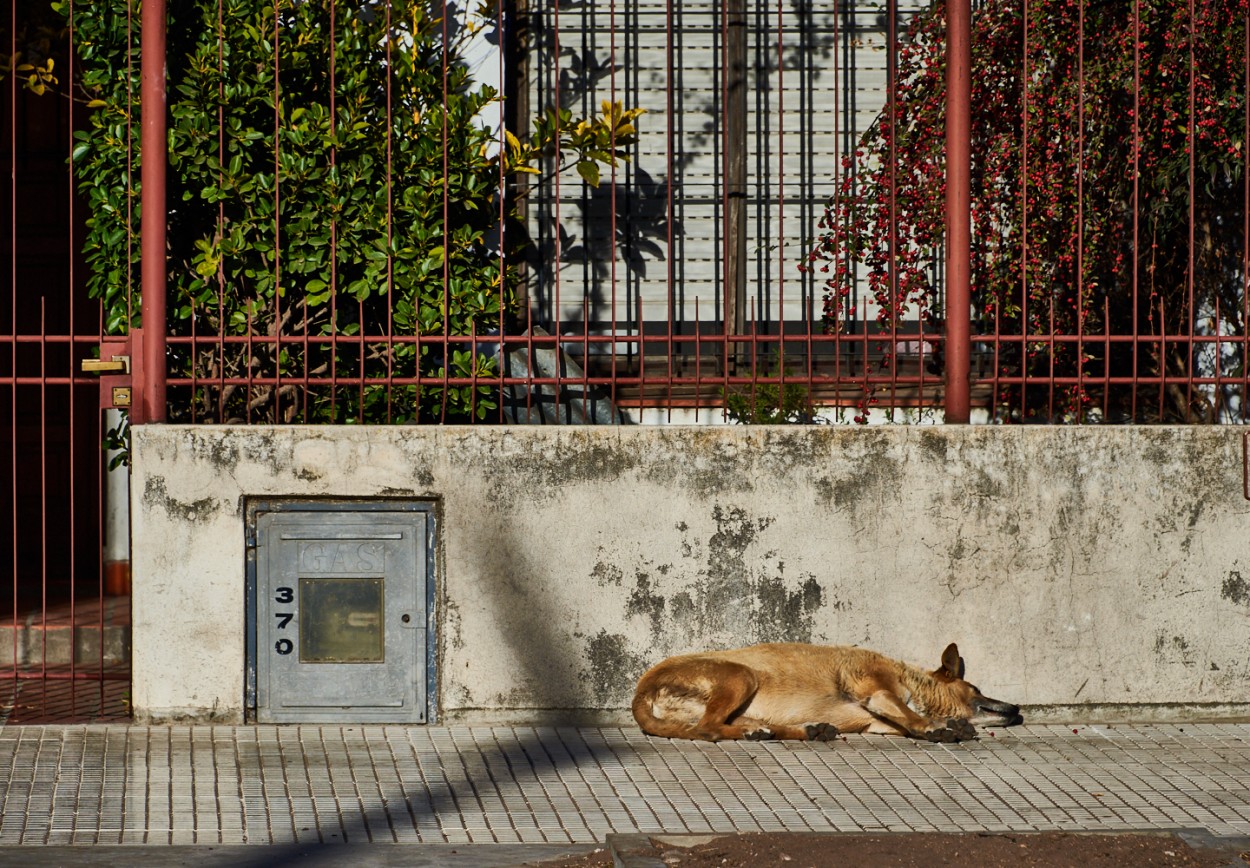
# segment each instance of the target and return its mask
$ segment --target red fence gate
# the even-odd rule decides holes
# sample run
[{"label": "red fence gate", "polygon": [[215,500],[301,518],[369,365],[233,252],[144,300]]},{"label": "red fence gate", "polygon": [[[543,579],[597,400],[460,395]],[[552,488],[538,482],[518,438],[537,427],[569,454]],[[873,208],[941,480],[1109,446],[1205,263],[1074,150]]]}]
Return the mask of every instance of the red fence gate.
[{"label": "red fence gate", "polygon": [[[45,12],[36,14],[34,2],[13,5],[3,28],[7,55],[14,56],[0,92],[0,156],[6,180],[0,259],[7,293],[0,314],[0,470],[0,521],[5,581],[0,619],[0,721],[66,720],[124,715],[129,673],[128,550],[124,469],[107,483],[101,446],[106,430],[100,407],[98,380],[81,370],[81,363],[101,342],[100,306],[83,293],[81,231],[85,215],[66,170],[72,131],[85,109],[66,99],[42,98],[29,86],[32,69],[46,70],[49,57],[65,62],[65,48]],[[113,521],[105,528],[111,501]]]}]

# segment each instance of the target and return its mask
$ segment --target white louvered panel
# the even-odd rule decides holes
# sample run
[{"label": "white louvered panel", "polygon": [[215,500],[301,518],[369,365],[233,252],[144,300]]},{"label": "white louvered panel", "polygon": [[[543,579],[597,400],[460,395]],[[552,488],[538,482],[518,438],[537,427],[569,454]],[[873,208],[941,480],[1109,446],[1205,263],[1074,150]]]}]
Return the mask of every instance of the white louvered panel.
[{"label": "white louvered panel", "polygon": [[[614,49],[617,73],[600,77],[592,91],[564,106],[579,114],[597,111],[600,101],[611,98],[645,109],[631,167],[617,169],[617,240],[613,240],[608,186],[589,194],[573,172],[563,175],[558,204],[549,193],[535,197],[533,232],[539,215],[558,219],[567,237],[559,267],[550,271],[555,246],[546,238],[547,280],[531,294],[553,316],[558,292],[558,319],[580,331],[585,304],[590,304],[591,332],[605,333],[615,321],[618,332],[636,332],[638,316],[651,323],[693,323],[697,298],[699,320],[717,322],[721,303],[725,242],[722,236],[724,141],[719,72],[724,63],[719,26],[711,3],[683,4],[672,20],[674,70],[670,69],[664,4],[617,4],[615,40],[609,34],[609,3],[560,12],[561,73],[572,74],[584,68],[572,58],[593,49],[601,66]],[[879,29],[860,29],[848,49],[843,21],[835,37],[833,16],[816,14],[808,39],[817,47],[806,64],[801,63],[799,20],[787,6],[781,19],[786,69],[777,72],[777,14],[775,6],[761,16],[748,13],[748,24],[769,28],[758,42],[755,29],[748,34],[748,225],[747,314],[802,323],[814,305],[818,317],[822,284],[817,276],[804,278],[797,268],[809,250],[827,199],[842,175],[841,155],[877,117],[885,103],[886,67],[885,34]],[[532,105],[551,98],[552,71],[537,64],[532,75],[547,82],[531,94]],[[672,247],[664,221],[671,190],[674,222]],[[643,239],[630,250],[619,237],[632,231]],[[861,25],[878,26],[876,11],[855,17]],[[593,262],[567,260],[570,254],[591,249]],[[838,67],[849,53],[854,70]]]}]

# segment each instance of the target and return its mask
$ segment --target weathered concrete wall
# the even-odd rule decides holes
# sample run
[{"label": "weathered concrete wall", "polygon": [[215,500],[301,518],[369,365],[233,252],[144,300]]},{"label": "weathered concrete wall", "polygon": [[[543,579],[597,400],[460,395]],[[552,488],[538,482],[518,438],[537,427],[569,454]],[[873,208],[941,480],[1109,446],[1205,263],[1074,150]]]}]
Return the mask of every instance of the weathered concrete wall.
[{"label": "weathered concrete wall", "polygon": [[244,691],[244,498],[251,496],[409,496],[440,501],[442,546],[438,558],[439,715],[443,721],[625,719],[634,681],[650,663],[670,653],[774,639],[859,644],[934,667],[944,643],[958,641],[974,681],[989,695],[1038,707],[1054,718],[1245,715],[1250,711],[1250,502],[1243,499],[1240,431],[1214,428],[673,428],[207,427],[145,426],[133,431],[134,705],[141,720],[188,716],[241,720]]}]

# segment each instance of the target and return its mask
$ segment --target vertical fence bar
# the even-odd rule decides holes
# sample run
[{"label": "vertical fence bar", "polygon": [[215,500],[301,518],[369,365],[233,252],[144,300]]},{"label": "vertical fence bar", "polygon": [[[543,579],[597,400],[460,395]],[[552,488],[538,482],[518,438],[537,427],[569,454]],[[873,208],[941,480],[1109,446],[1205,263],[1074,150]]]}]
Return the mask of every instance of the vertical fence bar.
[{"label": "vertical fence bar", "polygon": [[[39,372],[38,393],[40,445],[38,462],[40,485],[40,514],[39,523],[41,591],[40,600],[40,673],[45,699],[48,685],[48,613],[49,607],[48,590],[49,574],[48,551],[48,519],[49,497],[48,462],[48,440],[47,353],[46,298],[41,296],[39,311]],[[74,651],[71,647],[70,657],[72,661]]]},{"label": "vertical fence bar", "polygon": [[[834,165],[833,190],[840,189],[846,169],[843,160],[854,154],[854,147],[844,144],[843,137],[841,106],[835,106],[833,113],[833,133]],[[835,300],[832,321],[833,393],[840,395],[842,382],[843,325],[847,317]],[[833,65],[833,84],[835,99],[841,103],[840,95],[845,91],[849,92],[853,78],[848,71],[843,75],[843,64],[836,61]],[[831,5],[833,26],[831,44],[835,47],[834,56],[839,57],[837,50],[844,36],[840,28],[843,11],[840,0],[833,0]],[[843,409],[839,400],[837,420],[844,421]],[[822,305],[822,319],[829,310]],[[839,248],[834,255],[844,255]],[[837,268],[836,259],[830,267]]]},{"label": "vertical fence bar", "polygon": [[[75,459],[76,427],[75,375],[76,349],[74,338],[77,332],[75,313],[75,275],[73,259],[74,241],[73,233],[74,219],[74,185],[71,181],[66,202],[68,223],[70,227],[67,250],[69,263],[65,297],[68,312],[66,358],[69,374],[69,384],[67,389],[69,440],[64,459],[72,467]],[[70,597],[70,623],[72,632],[78,623],[76,607],[78,518],[75,474],[71,473],[68,482],[68,497],[71,508],[68,518]],[[74,106],[71,98],[67,107],[67,126],[66,147],[70,150],[69,177],[73,178],[72,154],[73,150]],[[73,3],[68,8],[68,57],[74,57],[73,30]],[[97,581],[101,590],[97,598],[101,618],[104,610],[103,589],[104,568],[101,562],[97,569]],[[77,650],[72,648],[69,657],[71,685],[76,677]],[[70,713],[73,717],[77,711],[77,690],[70,690]],[[104,658],[104,633],[101,628],[99,635],[99,649],[101,664]],[[103,414],[97,407],[95,414],[98,419]],[[102,691],[103,680],[99,685]],[[101,692],[101,709],[103,704]]]},{"label": "vertical fence bar", "polygon": [[[675,220],[675,144],[678,139],[674,82],[674,71],[677,67],[675,47],[674,0],[666,0],[665,9],[665,159],[665,174],[664,201],[666,258],[665,287],[666,308],[668,312],[670,343],[673,329],[673,312],[677,298],[677,260],[673,227]],[[696,294],[694,312],[695,368],[695,418],[697,422],[700,401],[701,329],[698,298]],[[640,317],[637,323],[641,348],[643,323]],[[638,412],[639,422],[644,419],[644,408],[640,405]],[[643,366],[639,364],[639,374],[643,374]],[[671,366],[672,349],[670,344],[670,362]]]},{"label": "vertical fence bar", "polygon": [[1084,257],[1085,219],[1084,215],[1085,121],[1085,86],[1084,69],[1085,47],[1084,35],[1085,21],[1085,1],[1078,2],[1077,67],[1077,130],[1076,185],[1077,194],[1075,322],[1076,326],[1076,405],[1072,414],[1075,421],[1079,423],[1087,421],[1085,410],[1084,357],[1084,327],[1086,316],[1084,270]]},{"label": "vertical fence bar", "polygon": [[[218,300],[218,319],[216,357],[220,382],[217,388],[217,400],[218,408],[216,421],[225,422],[225,381],[226,374],[225,341],[225,264],[224,257],[219,261],[217,270]],[[218,160],[225,166],[224,128],[225,124],[224,107],[225,100],[224,25],[224,0],[218,0],[217,13],[218,70],[221,75],[218,91],[219,106],[217,111],[218,131]],[[225,216],[223,201],[218,203],[218,231],[224,238]],[[192,342],[192,364],[196,364],[198,345]],[[206,399],[206,411],[209,406]]]},{"label": "vertical fence bar", "polygon": [[[746,0],[727,0],[724,9],[724,65],[725,193],[725,283],[723,304],[725,333],[736,337],[744,334],[746,325],[747,249],[747,32]],[[732,354],[726,357],[726,373],[739,361],[738,344],[730,341],[727,348]]]},{"label": "vertical fence bar", "polygon": [[[1194,0],[1188,0],[1188,28],[1187,39],[1189,63],[1187,144],[1188,156],[1188,255],[1186,280],[1187,302],[1184,319],[1177,332],[1185,337],[1184,373],[1186,377],[1185,393],[1184,422],[1194,421],[1194,384],[1196,360],[1193,340],[1197,326],[1198,311],[1195,294],[1195,271],[1197,264],[1195,223],[1196,219],[1195,192],[1197,188],[1196,171],[1196,150],[1198,143],[1196,129],[1198,119],[1196,111],[1196,60],[1194,46],[1196,40],[1195,9]],[[1162,367],[1166,381],[1166,356]]]},{"label": "vertical fence bar", "polygon": [[1139,296],[1140,276],[1139,272],[1140,256],[1138,245],[1140,238],[1140,167],[1141,133],[1140,121],[1141,107],[1141,0],[1133,0],[1133,61],[1132,192],[1131,206],[1132,216],[1132,323],[1130,409],[1129,421],[1136,424],[1139,381],[1140,332],[1139,327],[1140,300]]},{"label": "vertical fence bar", "polygon": [[[281,197],[282,179],[280,138],[282,122],[280,63],[280,0],[274,0],[273,7],[274,22],[273,35],[273,107],[274,111],[273,136],[274,175],[273,180],[273,220],[274,232],[273,269],[275,304],[282,287],[282,201]],[[250,425],[253,402],[254,349],[252,313],[248,310],[245,335],[246,359],[246,379],[245,396],[246,422]],[[331,368],[330,406],[332,413],[334,408],[334,387],[335,371]],[[275,323],[281,323],[280,311],[275,307]],[[330,300],[333,306],[333,292]],[[332,350],[331,359],[335,358]]]},{"label": "vertical fence bar", "polygon": [[[785,342],[786,326],[785,303],[785,264],[786,258],[785,235],[785,184],[786,180],[785,165],[786,152],[785,143],[785,47],[784,5],[779,0],[777,7],[777,38],[776,42],[777,60],[777,153],[778,191],[777,214],[777,298],[776,307],[777,339],[775,367],[778,378],[777,390],[780,404],[784,407],[785,385]],[[762,280],[762,285],[767,286],[767,280]],[[751,390],[756,391],[754,383]]]},{"label": "vertical fence bar", "polygon": [[450,340],[450,324],[451,302],[450,284],[451,250],[450,204],[449,101],[450,87],[449,83],[451,64],[449,39],[451,34],[448,17],[451,11],[450,4],[443,0],[441,19],[441,66],[443,105],[441,114],[442,178],[442,221],[444,254],[442,264],[443,319],[442,326],[443,377],[439,421],[446,423],[450,385],[448,381],[452,374],[452,359],[453,345]]},{"label": "vertical fence bar", "polygon": [[970,291],[970,186],[971,164],[970,156],[971,48],[970,44],[971,0],[949,0],[948,11],[946,125],[947,179],[946,198],[947,245],[946,250],[946,363],[945,422],[965,425],[970,419],[970,338],[971,316]]},{"label": "vertical fence bar", "polygon": [[[615,339],[618,331],[617,318],[617,234],[618,188],[617,165],[614,159],[610,169],[609,205],[610,215],[609,238],[610,297],[608,313],[612,343],[598,344],[600,349],[606,346],[609,352],[611,384],[608,390],[610,403],[615,407],[616,395],[616,358]],[[616,50],[617,42],[616,1],[612,0],[609,6],[609,71],[610,102],[615,107],[617,100],[617,61]],[[671,313],[671,296],[666,306],[670,312],[669,339],[666,362],[670,384],[672,380],[672,363],[673,355]],[[610,136],[610,152],[615,154],[617,146],[616,139],[616,125],[613,121]],[[583,371],[588,377],[590,370],[589,344],[583,354]],[[588,338],[591,324],[589,314],[584,321],[584,334]],[[583,393],[584,399],[589,395],[588,386]],[[625,85],[628,96],[629,90],[628,78]]]},{"label": "vertical fence bar", "polygon": [[165,43],[166,31],[166,0],[143,0],[141,27],[141,206],[141,309],[143,326],[141,394],[139,400],[144,422],[164,422],[166,417],[166,305],[165,292],[166,270],[166,204],[165,199],[166,147]]},{"label": "vertical fence bar", "polygon": [[[554,150],[553,161],[554,171],[554,221],[553,272],[554,276],[550,320],[551,330],[555,337],[552,346],[552,351],[559,360],[561,349],[560,339],[563,330],[561,302],[563,249],[563,239],[559,228],[561,224],[562,188],[559,168],[562,164],[560,110],[562,106],[562,92],[560,62],[562,56],[561,41],[560,2],[553,3],[553,23],[554,29],[552,46],[551,93],[555,111]],[[556,365],[556,381],[553,385],[553,411],[555,418],[559,418],[562,387],[559,381],[560,366]],[[645,371],[645,343],[640,343],[640,363]],[[639,322],[642,322],[640,305]],[[534,358],[531,348],[530,360]]]},{"label": "vertical fence bar", "polygon": [[[507,360],[508,310],[507,241],[508,208],[511,201],[505,167],[508,144],[506,135],[507,125],[506,110],[502,105],[497,116],[496,142],[500,152],[496,220],[499,227],[498,263],[499,275],[497,300],[499,308],[498,333],[499,338],[497,375],[498,403],[497,421],[503,423],[508,402],[504,380],[508,367]],[[505,101],[516,98],[507,82],[509,63],[510,41],[519,37],[514,23],[501,0],[496,0],[495,11],[499,44],[497,73],[500,93],[505,95]],[[392,260],[389,252],[392,234],[390,203],[391,139],[388,135],[387,155],[388,197],[387,241],[388,245],[388,298],[393,298]],[[389,423],[391,338],[393,332],[392,305],[388,305],[388,419]],[[390,59],[390,4],[387,4],[388,71],[391,67]],[[387,127],[391,127],[391,96],[388,72],[387,109]],[[524,91],[528,85],[524,82],[517,90]]]},{"label": "vertical fence bar", "polygon": [[886,72],[887,90],[885,111],[887,115],[889,133],[887,159],[889,166],[889,192],[887,258],[889,275],[887,286],[889,310],[889,346],[885,357],[889,359],[889,376],[890,402],[886,413],[888,421],[894,421],[897,402],[898,370],[898,326],[899,312],[904,300],[900,296],[900,283],[898,271],[899,250],[898,173],[897,34],[897,0],[886,0]]},{"label": "vertical fence bar", "polygon": [[[9,174],[10,234],[8,242],[11,250],[9,279],[10,311],[10,374],[12,381],[10,388],[10,436],[11,452],[10,473],[12,522],[10,548],[12,555],[11,573],[12,589],[12,618],[10,624],[12,640],[12,673],[15,691],[17,686],[19,655],[18,639],[19,633],[19,534],[17,505],[19,501],[18,470],[18,406],[17,402],[18,380],[18,362],[17,343],[18,325],[17,292],[18,280],[17,255],[18,199],[16,162],[18,118],[17,105],[17,75],[9,75],[7,81],[10,102],[9,147],[13,166]],[[18,50],[17,33],[17,7],[15,3],[11,5],[9,30],[12,40],[10,56],[15,56]]]},{"label": "vertical fence bar", "polygon": [[[1031,27],[1029,1],[1023,1],[1022,67],[1021,180],[1021,235],[1020,316],[1021,342],[1019,350],[1021,381],[1019,388],[1020,422],[1028,419],[1028,398],[1030,362],[1029,249],[1029,216],[1030,200],[1029,175],[1029,115],[1031,75],[1029,61]],[[1006,418],[1011,419],[1011,407],[1004,407]],[[1001,331],[996,326],[995,333],[996,339],[1001,342]],[[1001,313],[1001,304],[996,304],[996,317]]]}]

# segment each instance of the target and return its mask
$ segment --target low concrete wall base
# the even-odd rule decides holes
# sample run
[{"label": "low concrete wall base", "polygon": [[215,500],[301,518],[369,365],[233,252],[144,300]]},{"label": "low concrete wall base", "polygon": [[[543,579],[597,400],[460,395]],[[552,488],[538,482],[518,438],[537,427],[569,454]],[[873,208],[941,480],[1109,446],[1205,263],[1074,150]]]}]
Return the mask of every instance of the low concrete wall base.
[{"label": "low concrete wall base", "polygon": [[1035,719],[1169,720],[1246,718],[1250,713],[1250,503],[1242,495],[1241,431],[1227,428],[1065,427],[715,427],[512,428],[496,427],[195,427],[150,425],[133,428],[134,708],[141,721],[187,716],[237,722],[244,718],[244,508],[248,497],[398,497],[436,500],[441,521],[436,580],[437,720],[473,722],[624,722],[636,678],[662,656],[698,649],[780,640],[864,645],[933,668],[946,642],[958,641],[973,680],[989,695],[1037,708]]}]

